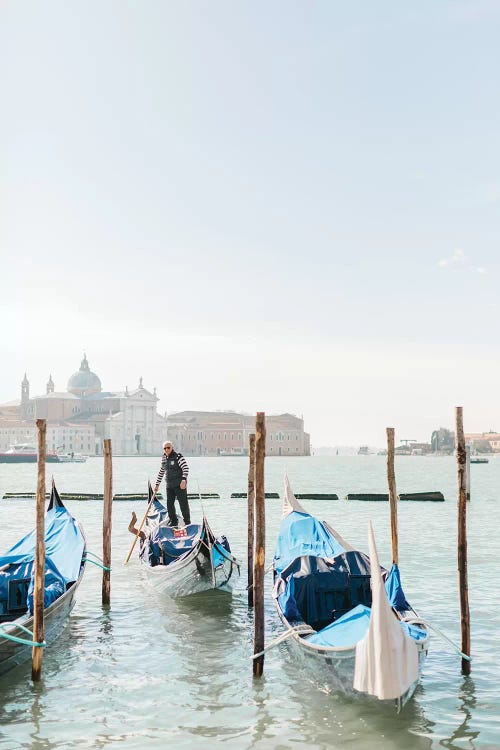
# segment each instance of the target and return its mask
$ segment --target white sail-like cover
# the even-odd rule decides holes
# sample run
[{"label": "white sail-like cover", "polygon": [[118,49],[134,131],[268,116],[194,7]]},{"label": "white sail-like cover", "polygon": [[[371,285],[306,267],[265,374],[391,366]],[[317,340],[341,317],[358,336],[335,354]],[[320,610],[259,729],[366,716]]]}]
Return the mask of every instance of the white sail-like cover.
[{"label": "white sail-like cover", "polygon": [[285,517],[290,513],[294,511],[305,513],[307,512],[298,501],[295,496],[291,488],[287,474],[284,474],[284,497],[282,511],[282,516]]},{"label": "white sail-like cover", "polygon": [[370,521],[369,526],[369,548],[371,572],[372,604],[369,628],[367,634],[356,646],[355,667],[353,685],[355,690],[376,696],[380,699],[396,699],[402,696],[418,678],[418,654],[416,645],[410,637],[406,635],[390,606],[382,579],[372,526]]}]

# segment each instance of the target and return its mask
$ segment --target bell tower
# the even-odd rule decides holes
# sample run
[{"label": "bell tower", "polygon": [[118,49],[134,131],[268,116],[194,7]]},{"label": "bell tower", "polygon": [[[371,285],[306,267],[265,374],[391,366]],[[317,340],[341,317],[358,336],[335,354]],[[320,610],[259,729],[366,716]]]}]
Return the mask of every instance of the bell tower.
[{"label": "bell tower", "polygon": [[54,383],[52,379],[52,377],[50,374],[49,379],[46,385],[46,394],[54,393]]},{"label": "bell tower", "polygon": [[22,419],[26,418],[29,402],[29,393],[30,387],[29,382],[27,378],[26,371],[23,380],[21,384],[21,415]]},{"label": "bell tower", "polygon": [[25,372],[24,378],[22,382],[21,402],[24,406],[29,400],[29,390],[30,386],[27,377],[26,373]]}]

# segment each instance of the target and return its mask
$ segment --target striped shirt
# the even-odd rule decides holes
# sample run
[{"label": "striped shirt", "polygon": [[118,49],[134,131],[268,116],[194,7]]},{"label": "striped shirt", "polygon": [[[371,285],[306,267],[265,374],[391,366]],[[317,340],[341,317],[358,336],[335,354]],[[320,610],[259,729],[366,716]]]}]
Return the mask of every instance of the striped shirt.
[{"label": "striped shirt", "polygon": [[162,457],[161,467],[156,480],[156,486],[160,485],[161,481],[166,473],[167,488],[169,485],[169,474],[173,475],[179,482],[183,480],[187,482],[187,478],[189,473],[189,467],[186,460],[183,455],[172,450],[169,456],[164,454]]}]

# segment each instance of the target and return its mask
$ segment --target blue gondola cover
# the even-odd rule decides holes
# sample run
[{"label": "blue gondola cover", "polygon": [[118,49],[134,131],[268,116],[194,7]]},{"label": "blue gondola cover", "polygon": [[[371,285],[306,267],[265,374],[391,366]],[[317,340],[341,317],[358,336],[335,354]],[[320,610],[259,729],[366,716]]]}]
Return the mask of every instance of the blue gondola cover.
[{"label": "blue gondola cover", "polygon": [[[63,593],[69,584],[78,579],[85,547],[85,541],[77,523],[64,506],[54,506],[45,515],[46,574],[44,602],[46,606]],[[23,593],[26,597],[17,609],[21,610],[28,606],[32,608],[33,571],[36,540],[36,532],[32,531],[18,542],[5,554],[0,557],[0,568],[7,568],[0,571],[0,614],[7,612],[11,607],[13,597],[19,600]],[[15,586],[15,581],[31,580],[26,590]]]},{"label": "blue gondola cover", "polygon": [[346,551],[343,548],[325,527],[323,523],[309,514],[296,511],[292,511],[281,522],[274,559],[275,572],[280,573],[295,559],[304,556],[314,556],[326,558],[331,558]]}]

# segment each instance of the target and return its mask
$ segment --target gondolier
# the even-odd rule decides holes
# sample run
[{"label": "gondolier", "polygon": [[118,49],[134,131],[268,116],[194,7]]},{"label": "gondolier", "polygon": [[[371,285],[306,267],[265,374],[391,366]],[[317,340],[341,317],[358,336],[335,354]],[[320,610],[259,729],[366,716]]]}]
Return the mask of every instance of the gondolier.
[{"label": "gondolier", "polygon": [[173,526],[178,526],[178,518],[175,503],[176,497],[178,501],[183,519],[186,526],[190,524],[190,511],[187,493],[187,480],[189,468],[185,458],[182,454],[175,451],[171,441],[166,441],[163,445],[163,453],[160,470],[155,485],[155,494],[157,493],[163,477],[165,475],[166,487],[167,506],[170,524]]}]

